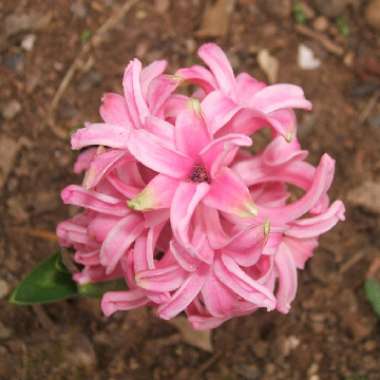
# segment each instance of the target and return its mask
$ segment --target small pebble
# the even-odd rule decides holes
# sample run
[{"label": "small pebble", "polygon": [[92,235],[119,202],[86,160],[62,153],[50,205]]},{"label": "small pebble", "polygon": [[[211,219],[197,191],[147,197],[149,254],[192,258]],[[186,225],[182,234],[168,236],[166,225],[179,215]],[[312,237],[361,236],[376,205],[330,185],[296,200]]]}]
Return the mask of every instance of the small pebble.
[{"label": "small pebble", "polygon": [[36,35],[32,34],[28,34],[28,35],[24,37],[21,43],[21,47],[25,50],[29,52],[32,51],[35,43],[36,37]]},{"label": "small pebble", "polygon": [[318,31],[323,32],[327,30],[329,25],[327,18],[323,16],[320,16],[316,18],[313,23],[313,28]]},{"label": "small pebble", "polygon": [[0,280],[0,299],[1,299],[5,298],[8,294],[10,289],[8,283],[5,281],[1,279]]},{"label": "small pebble", "polygon": [[2,116],[5,118],[3,119],[9,120],[13,119],[21,110],[21,104],[16,100],[11,100],[3,106],[2,111]]}]

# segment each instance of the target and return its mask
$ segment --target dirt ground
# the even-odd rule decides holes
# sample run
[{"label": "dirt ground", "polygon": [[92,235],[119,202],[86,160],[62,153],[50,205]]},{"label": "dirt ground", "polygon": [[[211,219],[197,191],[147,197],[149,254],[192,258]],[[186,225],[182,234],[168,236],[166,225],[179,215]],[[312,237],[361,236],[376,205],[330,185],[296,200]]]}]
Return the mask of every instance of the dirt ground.
[{"label": "dirt ground", "polygon": [[[380,32],[372,29],[374,13],[366,14],[367,1],[305,1],[302,9],[291,12],[290,1],[268,1],[242,0],[217,2],[197,0],[141,0],[84,56],[53,113],[54,126],[47,122],[53,98],[65,74],[84,46],[113,13],[125,3],[120,0],[0,0],[0,379],[76,379],[181,380],[196,379],[219,380],[257,379],[270,380],[380,380],[380,325],[364,296],[363,286],[368,269],[379,254],[380,240],[380,211],[378,205],[359,201],[350,193],[367,181],[370,186],[380,180]],[[69,209],[61,204],[58,193],[67,184],[81,181],[71,173],[76,153],[69,151],[69,132],[87,120],[98,120],[98,106],[103,92],[120,91],[123,68],[136,55],[146,63],[158,58],[168,58],[171,70],[196,61],[195,51],[201,42],[214,39],[224,47],[237,70],[245,70],[267,81],[265,70],[258,64],[257,56],[265,48],[280,63],[276,82],[289,82],[301,85],[314,105],[313,113],[300,115],[300,140],[311,153],[311,161],[315,162],[324,151],[337,159],[337,172],[331,195],[344,200],[348,209],[346,221],[324,236],[314,257],[300,275],[298,296],[289,315],[260,312],[252,316],[233,320],[212,332],[213,352],[207,352],[187,343],[174,326],[157,319],[146,310],[118,314],[108,319],[101,315],[97,301],[75,300],[37,307],[16,307],[5,302],[10,291],[33,266],[56,249],[53,233],[58,222],[69,215]],[[320,66],[312,70],[303,70],[296,60],[299,44],[309,46],[320,61]]]}]

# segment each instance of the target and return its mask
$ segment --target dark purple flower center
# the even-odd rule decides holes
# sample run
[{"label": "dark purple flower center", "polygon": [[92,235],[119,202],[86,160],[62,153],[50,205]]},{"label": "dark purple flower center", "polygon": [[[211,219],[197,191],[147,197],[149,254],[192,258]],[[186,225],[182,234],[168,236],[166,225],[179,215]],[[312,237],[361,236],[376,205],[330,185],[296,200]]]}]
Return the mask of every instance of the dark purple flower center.
[{"label": "dark purple flower center", "polygon": [[195,165],[197,166],[194,166],[190,175],[190,180],[193,182],[198,183],[205,182],[209,182],[209,179],[208,174],[206,170],[203,166],[199,165]]}]

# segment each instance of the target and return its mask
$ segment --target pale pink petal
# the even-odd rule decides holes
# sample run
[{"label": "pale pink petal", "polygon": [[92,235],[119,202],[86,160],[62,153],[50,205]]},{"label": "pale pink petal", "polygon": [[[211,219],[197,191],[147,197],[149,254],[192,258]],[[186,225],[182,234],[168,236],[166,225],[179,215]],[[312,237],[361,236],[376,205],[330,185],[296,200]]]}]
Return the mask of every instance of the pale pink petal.
[{"label": "pale pink petal", "polygon": [[106,267],[106,272],[108,273],[112,272],[121,258],[127,251],[131,245],[142,232],[144,229],[144,225],[141,216],[133,214],[130,214],[118,222],[112,229],[107,236],[101,248],[100,257],[102,265]]},{"label": "pale pink petal", "polygon": [[142,130],[136,130],[131,135],[128,146],[129,150],[138,161],[150,168],[158,172],[174,178],[184,178],[188,176],[193,165],[193,160],[185,155],[173,149],[168,148],[165,143],[162,142],[161,139],[146,131]]},{"label": "pale pink petal", "polygon": [[138,289],[127,291],[118,291],[108,292],[103,295],[101,302],[101,308],[103,312],[106,316],[110,316],[117,311],[123,310],[124,311],[134,309],[146,305],[149,301],[142,290]]},{"label": "pale pink petal", "polygon": [[220,89],[226,94],[233,94],[236,86],[234,74],[231,66],[225,54],[220,47],[213,43],[206,43],[201,46],[198,51],[198,54],[203,61],[207,64],[213,74]]},{"label": "pale pink petal", "polygon": [[100,145],[113,148],[121,148],[126,149],[129,136],[129,130],[125,128],[119,126],[108,124],[104,124],[99,123],[95,124],[89,124],[84,128],[77,130],[71,137],[71,145],[72,149],[82,149],[82,148],[94,145]]}]

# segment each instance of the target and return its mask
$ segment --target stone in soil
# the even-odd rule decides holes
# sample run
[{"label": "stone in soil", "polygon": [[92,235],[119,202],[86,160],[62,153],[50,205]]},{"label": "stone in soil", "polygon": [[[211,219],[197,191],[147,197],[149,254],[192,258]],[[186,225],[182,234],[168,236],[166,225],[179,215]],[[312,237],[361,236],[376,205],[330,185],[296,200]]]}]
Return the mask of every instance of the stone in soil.
[{"label": "stone in soil", "polygon": [[380,31],[380,0],[373,0],[368,3],[368,4],[365,10],[365,18],[369,26],[379,31]]},{"label": "stone in soil", "polygon": [[13,119],[21,110],[21,105],[17,100],[13,99],[8,102],[2,107],[1,112],[4,119],[9,120]]},{"label": "stone in soil", "polygon": [[319,12],[323,15],[333,18],[338,16],[342,14],[345,10],[352,2],[352,0],[313,0],[314,5]]},{"label": "stone in soil", "polygon": [[6,136],[0,136],[0,189],[2,188],[6,180],[12,169],[18,152],[21,146],[18,142]]}]

